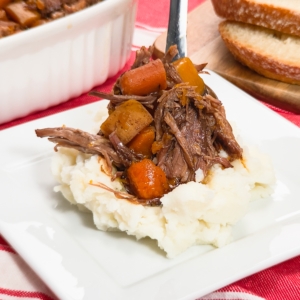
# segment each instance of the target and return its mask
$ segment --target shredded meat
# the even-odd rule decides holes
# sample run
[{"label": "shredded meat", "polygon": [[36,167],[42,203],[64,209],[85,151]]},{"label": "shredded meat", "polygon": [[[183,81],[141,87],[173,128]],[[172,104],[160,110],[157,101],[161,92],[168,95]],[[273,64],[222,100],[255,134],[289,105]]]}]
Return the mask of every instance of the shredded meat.
[{"label": "shredded meat", "polygon": [[176,45],[171,45],[173,46],[170,46],[168,50],[162,59],[163,62],[166,63],[171,63],[178,53],[178,50]]},{"label": "shredded meat", "polygon": [[152,56],[154,48],[154,46],[150,46],[149,49],[143,46],[138,50],[136,52],[136,57],[134,62],[132,66],[131,65],[131,69],[133,69],[141,66],[147,64],[150,60]]},{"label": "shredded meat", "polygon": [[[242,158],[242,149],[237,142],[234,136],[230,125],[226,118],[225,110],[221,102],[210,88],[206,86],[205,94],[201,95],[196,92],[196,88],[183,82],[171,62],[177,51],[176,46],[172,46],[163,59],[168,81],[168,89],[145,96],[122,95],[117,80],[112,93],[93,91],[89,94],[110,100],[108,109],[112,109],[123,102],[133,98],[145,106],[151,113],[154,120],[156,149],[152,158],[153,162],[163,170],[170,184],[170,189],[174,188],[179,184],[196,180],[196,170],[201,169],[204,175],[204,183],[209,171],[214,164],[219,164],[224,168],[232,168],[231,161]],[[59,147],[68,147],[76,149],[85,153],[101,155],[105,160],[110,171],[114,165],[117,169],[117,174],[111,174],[112,180],[119,178],[125,179],[124,184],[126,188],[126,170],[133,163],[144,159],[143,155],[136,153],[121,142],[115,131],[110,134],[108,138],[104,137],[101,131],[96,135],[66,127],[37,129],[36,133],[38,137],[49,137],[50,141],[56,143],[55,149]],[[137,68],[149,62],[153,51],[152,47],[148,48],[143,47],[137,53],[133,68]],[[144,201],[133,196],[125,199],[145,205],[160,205],[160,199],[155,199]],[[220,156],[220,150],[224,150],[228,157]],[[205,65],[199,65],[198,70],[202,70]],[[116,196],[125,198],[121,192]]]},{"label": "shredded meat", "polygon": [[[165,172],[168,178],[173,178],[181,183],[195,180],[195,172],[198,168],[202,169],[205,176],[213,164],[220,163],[224,168],[231,167],[230,161],[234,159],[242,157],[242,150],[234,138],[231,127],[226,118],[224,109],[220,101],[209,95],[202,97],[194,91],[194,88],[185,84],[181,84],[168,91],[166,91],[158,101],[159,104],[155,112],[154,119],[156,131],[156,141],[163,145],[157,156],[157,163]],[[227,150],[229,157],[225,158],[218,155],[220,146]],[[183,101],[186,105],[181,105]]]},{"label": "shredded meat", "polygon": [[152,108],[154,103],[157,99],[157,94],[152,94],[145,96],[125,95],[118,95],[110,93],[106,93],[98,91],[92,91],[88,94],[95,96],[99,98],[103,98],[109,100],[110,100],[110,106],[113,107],[119,105],[125,101],[129,100],[134,98],[136,100],[143,104],[143,105],[147,107]]},{"label": "shredded meat", "polygon": [[124,167],[122,161],[109,140],[101,136],[82,131],[82,130],[65,127],[58,127],[56,128],[52,128],[36,129],[35,131],[37,136],[42,138],[47,136],[49,141],[56,143],[55,150],[59,147],[63,147],[72,148],[87,154],[94,154],[101,155],[105,158],[108,158],[107,164],[110,165],[112,163],[119,167]]},{"label": "shredded meat", "polygon": [[121,161],[123,166],[128,167],[134,162],[141,160],[144,157],[141,155],[136,154],[133,150],[131,150],[122,143],[114,131],[109,136],[109,140],[110,140],[117,154]]}]

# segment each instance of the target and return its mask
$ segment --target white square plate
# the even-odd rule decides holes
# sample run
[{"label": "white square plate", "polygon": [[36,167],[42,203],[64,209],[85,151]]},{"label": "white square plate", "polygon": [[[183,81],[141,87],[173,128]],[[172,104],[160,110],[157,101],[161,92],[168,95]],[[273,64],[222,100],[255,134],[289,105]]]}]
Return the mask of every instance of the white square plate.
[{"label": "white square plate", "polygon": [[219,76],[210,71],[211,75],[204,75],[204,80],[213,89],[224,104],[229,120],[234,122],[245,142],[258,145],[261,150],[269,154],[274,164],[277,181],[274,194],[267,199],[251,203],[248,214],[234,226],[232,243],[220,249],[216,249],[210,246],[195,246],[176,258],[171,260],[166,258],[163,252],[158,249],[155,242],[148,239],[138,241],[124,233],[102,232],[95,229],[90,214],[80,212],[63,199],[61,195],[53,192],[53,188],[56,184],[50,172],[50,162],[54,144],[36,137],[34,130],[39,128],[60,126],[64,124],[86,130],[93,125],[93,115],[100,109],[105,109],[107,102],[101,101],[37,120],[15,127],[0,132],[1,147],[0,166],[1,193],[0,204],[0,232],[60,299],[123,299],[165,299],[195,299],[230,283],[268,267],[300,254],[300,156],[300,129],[295,126]]}]

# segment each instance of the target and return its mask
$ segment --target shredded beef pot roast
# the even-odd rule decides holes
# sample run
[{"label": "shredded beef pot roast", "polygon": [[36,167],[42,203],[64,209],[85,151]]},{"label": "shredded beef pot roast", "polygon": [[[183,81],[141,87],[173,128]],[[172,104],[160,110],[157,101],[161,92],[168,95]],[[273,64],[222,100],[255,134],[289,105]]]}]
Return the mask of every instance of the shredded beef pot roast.
[{"label": "shredded beef pot roast", "polygon": [[[161,60],[166,74],[167,88],[162,90],[157,86],[156,90],[147,95],[123,95],[120,83],[121,76],[114,85],[112,93],[108,94],[96,91],[91,92],[92,95],[110,100],[108,107],[109,114],[113,112],[118,105],[133,98],[142,104],[151,113],[155,130],[155,139],[152,145],[152,162],[164,172],[169,184],[168,191],[183,183],[196,180],[196,170],[201,169],[203,173],[203,183],[207,178],[211,167],[215,164],[219,164],[224,168],[230,168],[233,160],[242,158],[242,150],[235,138],[230,125],[226,118],[225,111],[220,100],[206,87],[203,96],[196,92],[196,87],[182,81],[180,75],[172,63],[173,59],[177,52],[176,46],[172,46]],[[145,157],[131,149],[120,141],[120,137],[113,131],[107,138],[100,129],[97,135],[66,127],[54,128],[36,129],[37,137],[49,137],[50,141],[56,143],[55,149],[59,147],[70,147],[86,153],[100,155],[106,159],[107,171],[112,176],[112,180],[120,179],[133,197],[127,200],[146,205],[160,205],[159,198],[151,199],[139,199],[139,195],[135,195],[130,186],[130,178],[127,178],[127,171],[132,164],[142,161]],[[153,61],[152,56],[153,47],[147,48],[143,47],[137,52],[136,59],[131,70],[142,68]],[[201,73],[204,65],[194,66]],[[221,149],[227,153],[227,157],[220,156]],[[112,175],[112,166],[116,167],[117,173]]]}]

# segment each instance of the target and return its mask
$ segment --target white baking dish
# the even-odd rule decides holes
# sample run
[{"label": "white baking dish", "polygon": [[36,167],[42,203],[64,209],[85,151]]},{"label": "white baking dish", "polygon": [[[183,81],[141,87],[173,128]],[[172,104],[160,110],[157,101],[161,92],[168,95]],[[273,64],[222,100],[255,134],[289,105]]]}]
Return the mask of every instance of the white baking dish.
[{"label": "white baking dish", "polygon": [[0,124],[26,115],[35,111],[41,110],[68,100],[81,94],[104,82],[107,78],[116,74],[125,64],[130,55],[136,12],[137,0],[105,0],[100,3],[68,16],[18,34],[0,39]]}]

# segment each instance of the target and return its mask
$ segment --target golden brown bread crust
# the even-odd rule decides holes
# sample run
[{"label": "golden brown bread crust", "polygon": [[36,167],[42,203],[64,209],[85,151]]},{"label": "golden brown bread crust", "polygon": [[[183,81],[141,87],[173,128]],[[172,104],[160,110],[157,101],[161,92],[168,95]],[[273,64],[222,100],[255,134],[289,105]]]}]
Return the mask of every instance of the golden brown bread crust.
[{"label": "golden brown bread crust", "polygon": [[[298,11],[287,8],[276,7],[276,4],[273,5],[260,3],[255,3],[250,0],[211,0],[216,14],[220,17],[229,20],[237,21],[256,25],[261,26],[272,29],[282,32],[296,35],[300,36],[300,12]],[[282,0],[285,1],[290,1],[288,0]]]},{"label": "golden brown bread crust", "polygon": [[[260,51],[233,38],[228,33],[226,27],[232,23],[239,23],[232,21],[224,21],[219,24],[219,28],[220,34],[224,42],[229,50],[237,60],[246,66],[260,74],[266,77],[288,83],[292,84],[296,84],[300,85],[300,62],[297,64],[284,62],[279,58],[261,53]],[[253,25],[240,23],[242,27],[246,27],[251,28],[251,27],[255,30],[264,30],[266,29]],[[272,34],[273,30],[267,30]],[[274,36],[276,33],[274,31]]]}]

